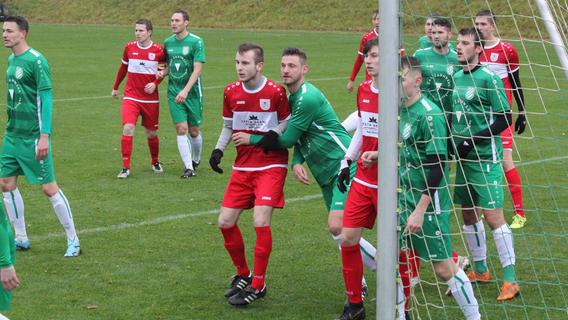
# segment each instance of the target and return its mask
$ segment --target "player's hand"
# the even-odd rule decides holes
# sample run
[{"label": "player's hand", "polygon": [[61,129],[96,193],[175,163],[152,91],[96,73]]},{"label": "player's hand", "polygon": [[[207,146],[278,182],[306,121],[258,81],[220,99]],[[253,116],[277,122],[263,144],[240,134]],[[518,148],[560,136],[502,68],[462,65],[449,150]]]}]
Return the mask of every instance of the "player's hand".
[{"label": "player's hand", "polygon": [[310,185],[310,182],[308,174],[304,166],[300,164],[297,164],[293,166],[293,172],[297,180],[304,184],[309,185]]},{"label": "player's hand", "polygon": [[527,120],[526,121],[526,116],[524,112],[520,113],[519,113],[517,118],[515,122],[515,131],[517,134],[521,134],[525,131]]},{"label": "player's hand", "polygon": [[219,167],[219,165],[223,156],[223,151],[219,149],[214,149],[212,152],[209,162],[210,165],[213,171],[217,172],[217,173],[221,174],[223,173],[223,169]]},{"label": "player's hand", "polygon": [[18,288],[20,283],[18,278],[16,274],[15,268],[12,266],[4,268],[0,268],[0,278],[2,282],[3,287],[5,290],[10,291],[16,288]]},{"label": "player's hand", "polygon": [[347,191],[347,187],[350,183],[350,168],[349,168],[352,162],[351,160],[343,159],[345,160],[341,160],[341,164],[339,173],[338,174],[338,188],[340,192],[344,193]]},{"label": "player's hand", "polygon": [[466,158],[467,154],[473,150],[474,146],[473,140],[471,139],[466,139],[456,146],[457,152],[459,157],[458,160]]},{"label": "player's hand", "polygon": [[418,208],[416,208],[412,214],[409,217],[406,224],[405,233],[416,233],[420,231],[424,222],[424,211]]},{"label": "player's hand", "polygon": [[264,153],[266,153],[270,151],[281,149],[279,143],[278,138],[279,136],[277,132],[271,130],[266,134],[262,137],[262,139],[255,145],[263,149]]},{"label": "player's hand", "polygon": [[159,80],[164,78],[165,76],[166,75],[164,70],[158,70],[156,73],[155,77]]},{"label": "player's hand", "polygon": [[232,133],[232,140],[236,146],[239,146],[250,145],[250,134],[242,132]]},{"label": "player's hand", "polygon": [[49,139],[47,134],[41,134],[37,144],[36,147],[36,160],[40,160],[44,159],[47,155],[49,150]]},{"label": "player's hand", "polygon": [[116,99],[118,99],[118,98],[120,94],[120,93],[118,90],[114,90],[114,88],[111,92],[111,96]]},{"label": "player's hand", "polygon": [[347,84],[346,88],[348,92],[348,93],[352,93],[353,91],[354,85],[354,81],[350,80],[349,80]]},{"label": "player's hand", "polygon": [[182,90],[176,97],[175,100],[176,104],[180,104],[184,102],[186,100],[188,93],[186,90]]},{"label": "player's hand", "polygon": [[150,94],[154,93],[154,92],[156,88],[156,84],[153,82],[151,82],[147,84],[146,85],[144,88],[145,93]]},{"label": "player's hand", "polygon": [[378,161],[378,151],[365,151],[361,156],[362,163],[365,167],[369,167],[377,163]]}]

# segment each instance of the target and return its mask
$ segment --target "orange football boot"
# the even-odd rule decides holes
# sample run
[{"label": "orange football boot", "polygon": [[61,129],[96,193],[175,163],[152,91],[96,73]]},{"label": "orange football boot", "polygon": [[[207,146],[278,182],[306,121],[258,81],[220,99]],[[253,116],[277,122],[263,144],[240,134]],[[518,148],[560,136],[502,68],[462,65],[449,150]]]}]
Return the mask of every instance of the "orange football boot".
[{"label": "orange football boot", "polygon": [[513,282],[504,282],[501,288],[501,292],[499,296],[497,297],[497,301],[502,301],[509,300],[514,298],[520,293],[520,289],[518,284]]},{"label": "orange football boot", "polygon": [[474,283],[475,282],[483,283],[487,283],[490,281],[491,277],[489,271],[488,271],[485,273],[479,273],[475,271],[472,271],[468,273],[468,277],[470,281],[470,282]]}]

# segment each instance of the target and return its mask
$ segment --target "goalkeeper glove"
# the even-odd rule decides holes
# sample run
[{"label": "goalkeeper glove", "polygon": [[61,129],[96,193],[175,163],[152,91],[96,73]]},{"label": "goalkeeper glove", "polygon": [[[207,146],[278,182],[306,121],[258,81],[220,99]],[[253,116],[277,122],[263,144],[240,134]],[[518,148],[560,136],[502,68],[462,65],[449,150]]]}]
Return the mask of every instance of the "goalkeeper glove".
[{"label": "goalkeeper glove", "polygon": [[219,167],[219,165],[223,156],[223,151],[219,149],[214,149],[209,160],[209,163],[213,171],[217,172],[217,173],[221,174],[223,173],[223,169]]},{"label": "goalkeeper glove", "polygon": [[525,130],[527,121],[526,119],[526,115],[523,113],[519,113],[519,114],[515,122],[515,132],[518,134],[522,134]]},{"label": "goalkeeper glove", "polygon": [[338,174],[338,183],[337,185],[340,192],[344,193],[347,191],[347,187],[350,183],[350,165],[353,161],[345,159],[341,160],[341,164],[339,173]]}]

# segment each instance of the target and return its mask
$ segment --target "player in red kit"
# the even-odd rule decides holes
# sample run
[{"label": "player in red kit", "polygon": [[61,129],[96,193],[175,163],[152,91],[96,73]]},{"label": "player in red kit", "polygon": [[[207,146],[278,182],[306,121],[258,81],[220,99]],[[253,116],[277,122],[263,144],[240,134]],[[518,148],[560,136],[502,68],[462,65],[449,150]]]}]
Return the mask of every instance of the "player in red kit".
[{"label": "player in red kit", "polygon": [[[287,171],[288,153],[286,149],[265,152],[260,148],[253,145],[245,145],[233,135],[240,132],[264,135],[269,134],[279,135],[285,130],[290,114],[290,109],[284,88],[275,82],[266,78],[262,73],[264,62],[263,48],[255,44],[245,43],[238,47],[235,62],[239,81],[230,84],[224,89],[223,112],[224,125],[209,162],[213,170],[219,173],[223,172],[219,165],[225,149],[232,138],[235,143],[237,152],[231,177],[225,192],[218,220],[220,230],[224,238],[224,244],[236,269],[236,273],[225,296],[230,304],[238,306],[247,305],[266,295],[265,276],[272,248],[271,221],[273,208],[282,208],[284,204],[283,188]],[[246,261],[244,241],[237,223],[243,210],[253,208],[253,222],[256,233],[256,240],[254,252],[254,268],[252,274]]]},{"label": "player in red kit", "polygon": [[130,42],[125,46],[121,65],[118,71],[111,95],[117,99],[119,95],[118,88],[123,79],[128,75],[125,87],[121,110],[123,129],[121,144],[121,150],[123,162],[123,168],[116,177],[123,180],[130,175],[130,162],[132,151],[134,132],[138,117],[142,116],[142,124],[146,131],[151,158],[152,169],[156,174],[164,171],[159,159],[159,139],[157,135],[159,116],[159,97],[157,87],[161,81],[156,79],[156,72],[165,66],[165,56],[163,47],[152,42],[151,37],[153,30],[151,20],[141,19],[135,23],[135,31],[136,41]]},{"label": "player in red kit", "polygon": [[525,130],[526,122],[524,96],[520,80],[519,69],[519,57],[516,48],[511,44],[496,37],[496,18],[490,10],[482,10],[476,14],[475,24],[485,40],[484,50],[480,57],[480,62],[488,67],[502,79],[510,106],[512,107],[513,96],[514,97],[518,108],[518,116],[514,124],[511,123],[509,128],[505,130],[501,133],[501,137],[503,146],[503,156],[502,163],[508,185],[512,198],[515,213],[510,228],[515,229],[522,228],[526,222],[523,205],[522,196],[522,187],[520,175],[513,161],[513,133],[522,134]]},{"label": "player in red kit", "polygon": [[[346,87],[348,92],[351,93],[354,87],[354,82],[360,69],[363,64],[363,48],[367,42],[373,39],[378,38],[379,26],[379,11],[374,9],[372,16],[373,29],[366,33],[362,38],[359,45],[357,56],[354,63],[353,68]],[[366,74],[366,82],[372,78],[367,71]]]}]

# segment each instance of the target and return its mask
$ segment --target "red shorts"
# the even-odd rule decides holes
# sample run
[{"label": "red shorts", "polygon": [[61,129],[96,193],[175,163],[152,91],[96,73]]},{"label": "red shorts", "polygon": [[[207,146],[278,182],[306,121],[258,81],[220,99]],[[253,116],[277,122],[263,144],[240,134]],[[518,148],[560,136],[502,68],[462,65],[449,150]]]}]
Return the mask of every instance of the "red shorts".
[{"label": "red shorts", "polygon": [[231,178],[226,189],[222,203],[222,207],[240,209],[249,209],[255,206],[270,206],[274,208],[284,208],[284,184],[287,172],[287,168],[272,168],[270,169],[255,171],[243,171],[233,170]]},{"label": "red shorts", "polygon": [[513,129],[513,125],[512,125],[509,127],[501,132],[501,137],[503,149],[510,150],[514,149],[513,148],[513,134],[514,130]]},{"label": "red shorts", "polygon": [[353,180],[349,191],[344,209],[343,227],[354,228],[358,228],[363,227],[371,230],[374,226],[377,214],[377,189],[365,186]]},{"label": "red shorts", "polygon": [[122,124],[136,124],[139,116],[143,117],[142,118],[142,124],[146,129],[154,131],[158,129],[159,117],[159,103],[143,103],[135,101],[128,99],[123,99],[122,104],[121,112],[122,116]]}]

